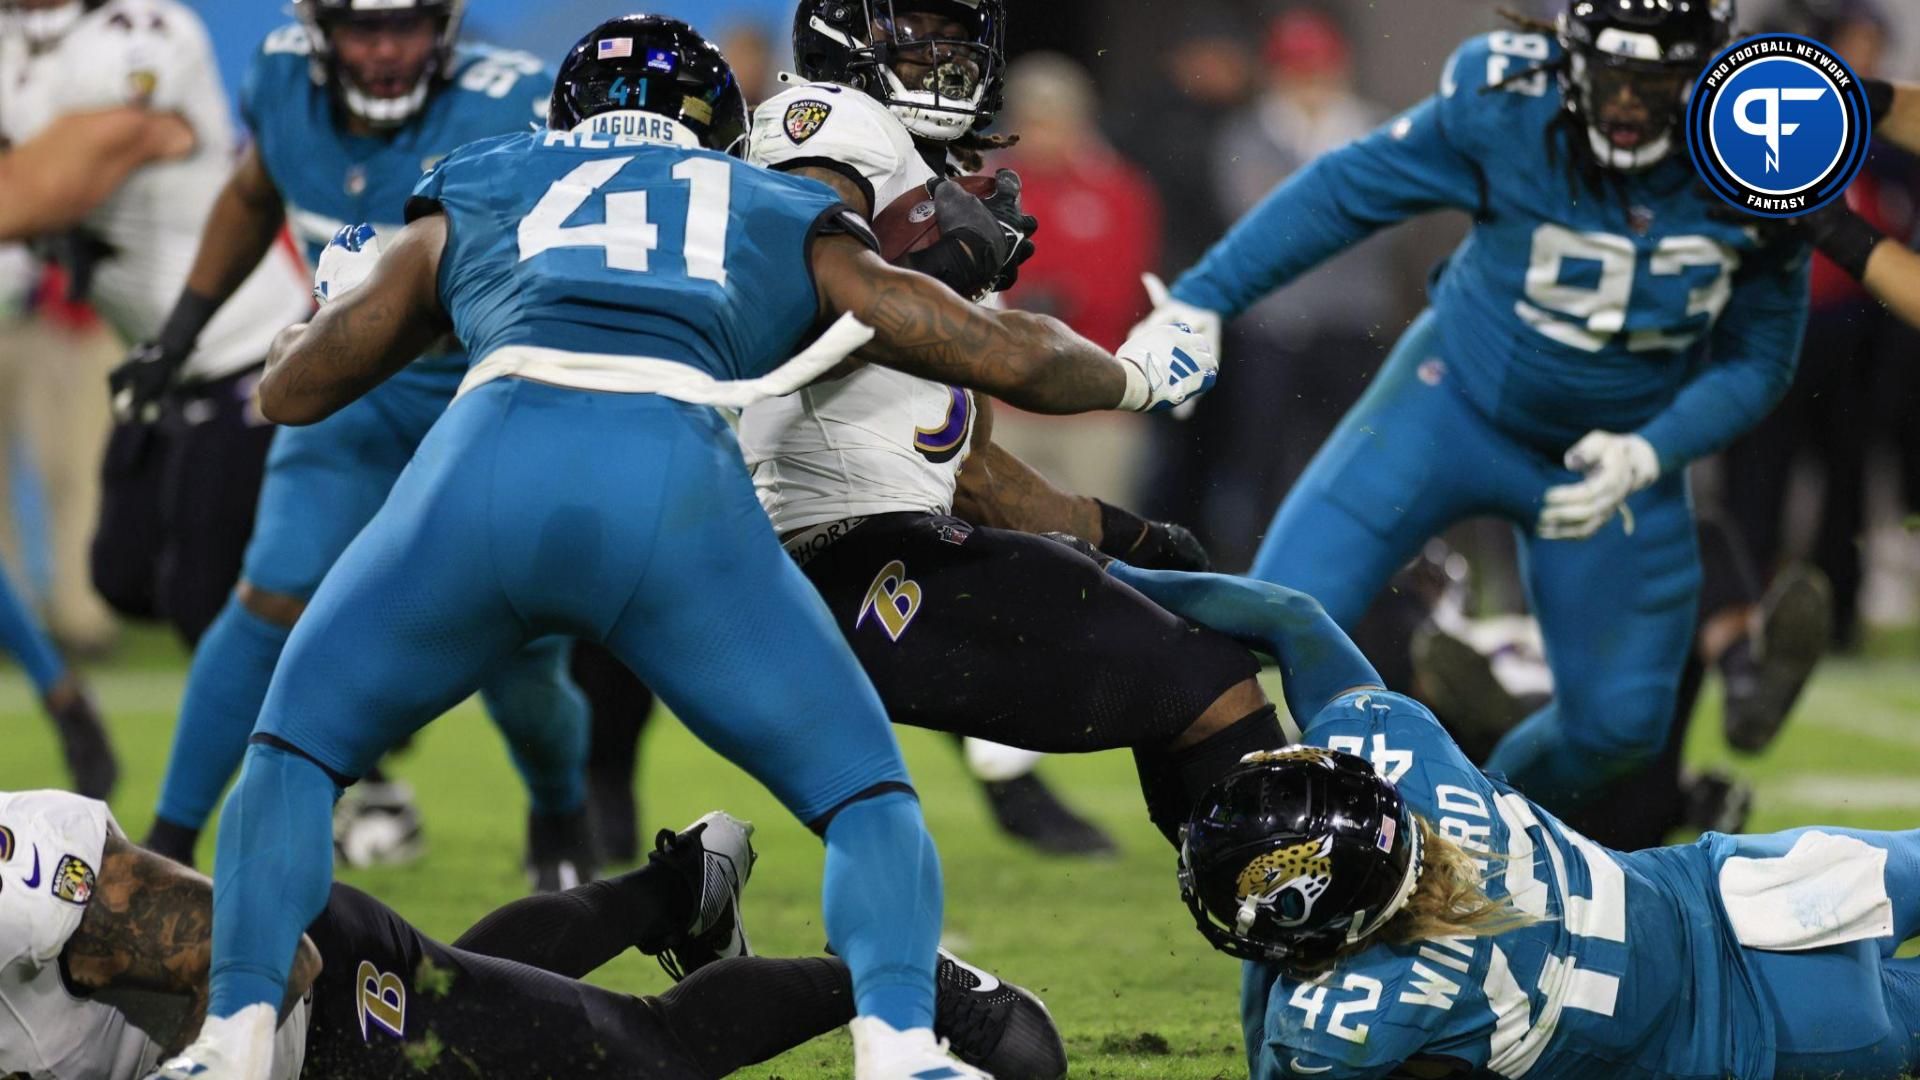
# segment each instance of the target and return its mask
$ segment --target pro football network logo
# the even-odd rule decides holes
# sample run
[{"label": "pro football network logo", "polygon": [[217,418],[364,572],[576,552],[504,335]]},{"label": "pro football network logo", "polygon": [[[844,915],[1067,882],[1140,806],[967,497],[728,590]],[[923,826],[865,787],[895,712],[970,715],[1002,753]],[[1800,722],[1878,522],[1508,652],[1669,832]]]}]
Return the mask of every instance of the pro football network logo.
[{"label": "pro football network logo", "polygon": [[1860,83],[1845,61],[1819,41],[1791,34],[1767,34],[1744,39],[1720,53],[1701,75],[1688,106],[1688,143],[1697,170],[1718,197],[1752,214],[1775,218],[1794,217],[1810,212],[1840,196],[1864,163],[1870,135],[1870,121]]}]

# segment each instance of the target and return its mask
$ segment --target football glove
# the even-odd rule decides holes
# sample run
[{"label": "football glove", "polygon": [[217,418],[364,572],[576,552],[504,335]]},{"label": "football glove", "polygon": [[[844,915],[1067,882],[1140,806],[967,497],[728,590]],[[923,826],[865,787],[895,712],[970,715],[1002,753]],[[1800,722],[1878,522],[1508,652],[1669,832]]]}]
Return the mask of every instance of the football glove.
[{"label": "football glove", "polygon": [[114,368],[108,375],[111,406],[116,420],[122,423],[152,423],[158,420],[167,398],[171,395],[180,371],[191,353],[191,348],[172,347],[160,341],[147,341],[135,345],[122,363]]},{"label": "football glove", "polygon": [[[1019,235],[1003,225],[985,202],[951,180],[941,179],[929,183],[929,190],[934,199],[941,237],[926,249],[908,254],[899,260],[907,268],[938,279],[960,295],[977,300],[994,290],[1019,250]],[[1017,210],[1018,182],[1015,178],[1013,199]]]},{"label": "football glove", "polygon": [[1218,363],[1206,339],[1183,322],[1140,327],[1114,354],[1122,363],[1127,376],[1126,387],[1117,408],[1146,412],[1172,409],[1206,392],[1216,382]]},{"label": "football glove", "polygon": [[[1584,476],[1582,480],[1549,488],[1536,530],[1544,539],[1583,539],[1596,533],[1618,512],[1623,512],[1626,498],[1652,484],[1660,475],[1658,456],[1649,442],[1639,435],[1593,431],[1574,444],[1564,456],[1565,467]],[[1625,526],[1632,533],[1632,517],[1627,513]]]},{"label": "football glove", "polygon": [[381,255],[381,244],[373,226],[364,224],[342,226],[323,251],[316,266],[313,295],[316,304],[323,306],[361,284],[371,275]]},{"label": "football glove", "polygon": [[1142,280],[1153,308],[1152,312],[1132,329],[1135,335],[1152,326],[1169,323],[1184,323],[1206,340],[1209,351],[1217,358],[1221,354],[1222,318],[1217,312],[1185,303],[1174,298],[1169,289],[1157,275],[1148,273],[1143,275]]},{"label": "football glove", "polygon": [[996,192],[981,201],[1013,241],[1013,251],[992,286],[992,291],[1004,291],[1016,284],[1019,266],[1032,256],[1036,249],[1032,239],[1038,230],[1038,218],[1025,213],[1021,204],[1022,182],[1018,174],[1011,169],[999,169],[996,174]]},{"label": "football glove", "polygon": [[1205,572],[1211,569],[1210,557],[1204,547],[1191,531],[1179,524],[1146,520],[1124,509],[1096,499],[1100,508],[1102,534],[1101,551],[1141,568],[1195,572]]}]

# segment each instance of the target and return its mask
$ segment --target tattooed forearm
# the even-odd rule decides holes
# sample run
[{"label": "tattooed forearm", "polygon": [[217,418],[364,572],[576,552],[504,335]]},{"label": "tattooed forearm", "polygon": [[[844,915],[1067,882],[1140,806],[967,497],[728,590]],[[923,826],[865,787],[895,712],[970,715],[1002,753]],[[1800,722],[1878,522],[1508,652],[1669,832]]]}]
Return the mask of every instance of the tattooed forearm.
[{"label": "tattooed forearm", "polygon": [[[108,836],[95,890],[80,924],[62,952],[63,967],[75,985],[90,990],[127,988],[185,995],[193,1004],[180,1032],[181,1043],[198,1033],[206,1005],[211,954],[212,882],[197,872],[137,847],[116,833]],[[321,970],[320,957],[311,940],[303,937],[295,956],[283,1010],[306,991]]]},{"label": "tattooed forearm", "polygon": [[1034,533],[1055,531],[1069,533],[1097,545],[1102,542],[1100,505],[1090,497],[1076,495],[1054,486],[1043,475],[1007,450],[990,441],[972,452],[960,475],[956,491],[955,513],[977,524]]},{"label": "tattooed forearm", "polygon": [[851,312],[876,330],[875,341],[864,354],[873,360],[916,375],[986,391],[1019,407],[1045,413],[1072,413],[1117,407],[1127,383],[1121,367],[1111,356],[1054,319],[1022,312],[993,312],[965,300],[931,278],[890,267],[863,249],[848,250],[849,242],[820,244],[816,249],[816,279],[833,312]]}]

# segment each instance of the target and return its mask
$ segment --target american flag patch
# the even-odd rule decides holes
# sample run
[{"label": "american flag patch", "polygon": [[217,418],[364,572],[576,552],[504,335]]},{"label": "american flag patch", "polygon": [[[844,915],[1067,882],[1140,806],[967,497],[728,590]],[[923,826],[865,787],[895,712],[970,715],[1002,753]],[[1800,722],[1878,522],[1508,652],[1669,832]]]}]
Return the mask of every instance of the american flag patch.
[{"label": "american flag patch", "polygon": [[1390,852],[1397,832],[1397,820],[1390,817],[1383,819],[1381,830],[1377,842],[1378,849],[1385,852]]},{"label": "american flag patch", "polygon": [[633,56],[633,42],[631,38],[612,38],[599,40],[597,50],[597,58],[603,60],[619,58],[627,58]]}]

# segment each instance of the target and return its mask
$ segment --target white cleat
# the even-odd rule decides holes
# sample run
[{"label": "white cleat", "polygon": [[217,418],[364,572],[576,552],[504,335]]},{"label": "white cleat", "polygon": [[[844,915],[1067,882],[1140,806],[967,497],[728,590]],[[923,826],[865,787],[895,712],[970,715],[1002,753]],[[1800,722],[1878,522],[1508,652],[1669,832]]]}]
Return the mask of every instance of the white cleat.
[{"label": "white cleat", "polygon": [[677,981],[713,961],[751,954],[741,915],[741,897],[757,857],[751,843],[753,826],[720,810],[708,813],[677,834],[665,829],[659,833],[651,860],[671,865],[699,890],[693,922],[656,954],[664,970]]},{"label": "white cleat", "polygon": [[901,1032],[877,1017],[860,1016],[848,1025],[853,1037],[855,1053],[854,1080],[993,1080],[990,1074],[963,1062],[950,1053],[946,1041],[936,1039],[931,1028],[915,1028]]},{"label": "white cleat", "polygon": [[162,1063],[146,1080],[269,1080],[275,1047],[276,1010],[269,1004],[262,1003],[246,1007],[230,1017],[206,1019],[198,1038],[179,1055]]}]

